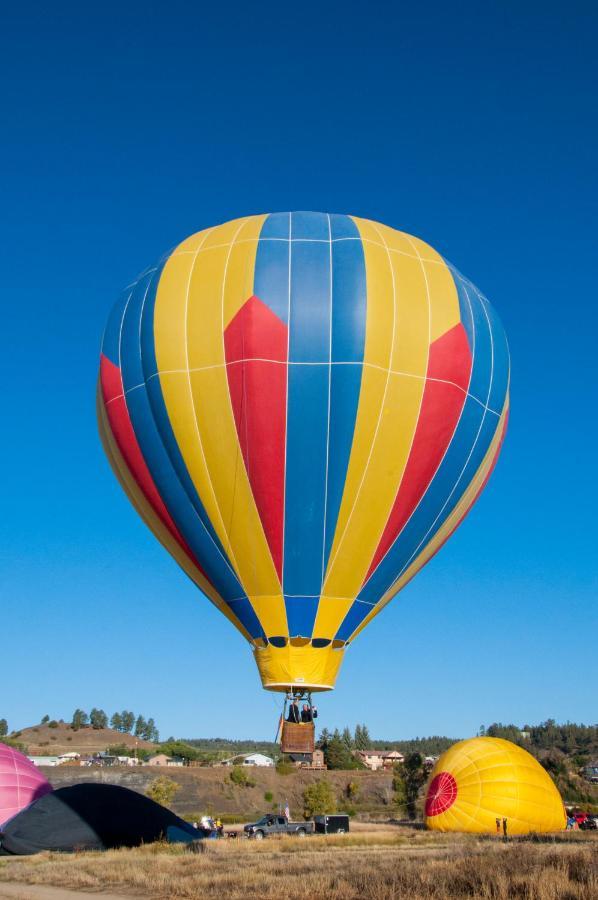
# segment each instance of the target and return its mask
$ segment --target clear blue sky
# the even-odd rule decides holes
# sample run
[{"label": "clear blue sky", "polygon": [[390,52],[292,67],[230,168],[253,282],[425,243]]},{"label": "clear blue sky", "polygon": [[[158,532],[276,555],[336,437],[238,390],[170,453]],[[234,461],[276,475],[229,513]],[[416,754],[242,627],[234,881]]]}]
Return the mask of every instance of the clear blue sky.
[{"label": "clear blue sky", "polygon": [[47,714],[67,718],[75,706],[133,709],[156,718],[162,734],[272,737],[278,700],[262,691],[252,657],[242,638],[193,587],[138,519],[112,476],[97,438],[94,397],[100,339],[106,316],[121,287],[165,250],[198,229],[244,214],[294,209],[351,213],[379,220],[428,240],[486,293],[502,316],[512,351],[512,416],[501,460],[482,499],[452,540],[350,648],[334,694],[321,698],[322,723],[332,727],[365,720],[374,736],[396,738],[435,733],[466,736],[492,721],[595,720],[596,608],[596,364],[597,74],[598,16],[593,3],[383,3],[223,4],[172,3],[28,4],[4,13],[0,43],[3,137],[0,146],[2,193],[3,422],[0,587],[0,715],[19,728]]}]

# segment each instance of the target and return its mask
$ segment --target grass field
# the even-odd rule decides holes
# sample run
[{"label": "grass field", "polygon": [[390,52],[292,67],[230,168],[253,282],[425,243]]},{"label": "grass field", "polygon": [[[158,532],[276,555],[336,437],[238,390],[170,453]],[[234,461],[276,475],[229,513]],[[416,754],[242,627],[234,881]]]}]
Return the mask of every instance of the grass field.
[{"label": "grass field", "polygon": [[571,832],[546,841],[485,839],[464,835],[442,835],[399,828],[356,831],[348,835],[269,839],[261,843],[238,840],[205,842],[203,854],[190,854],[184,847],[157,844],[138,849],[72,855],[44,854],[29,858],[0,859],[0,882],[53,885],[94,892],[111,891],[148,898],[225,898],[232,900],[251,898],[302,900],[325,898],[332,900],[392,900],[396,898],[523,898],[527,900],[595,900],[598,895],[598,836]]}]

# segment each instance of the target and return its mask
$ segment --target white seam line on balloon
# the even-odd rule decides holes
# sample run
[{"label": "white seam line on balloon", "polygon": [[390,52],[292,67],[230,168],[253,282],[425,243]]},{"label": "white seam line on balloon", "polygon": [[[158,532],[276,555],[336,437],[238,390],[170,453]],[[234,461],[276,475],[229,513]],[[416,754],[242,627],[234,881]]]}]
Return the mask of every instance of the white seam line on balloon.
[{"label": "white seam line on balloon", "polygon": [[[332,596],[324,594],[287,594],[283,595],[288,598],[311,598],[329,601],[343,601],[343,602],[356,600],[355,596]],[[272,594],[252,594],[250,598],[261,599],[272,597]],[[248,599],[245,595],[226,601],[228,603],[236,602],[243,599]],[[371,606],[376,605],[367,601],[358,600],[357,602],[365,603]]]},{"label": "white seam line on balloon", "polygon": [[333,265],[331,224],[330,215],[327,214],[329,241],[329,347],[328,370],[328,394],[326,450],[325,488],[324,501],[324,510],[322,544],[321,589],[323,588],[325,569],[326,529],[327,519],[328,484],[329,468],[330,428],[331,406],[331,387],[332,365],[332,315],[333,293]]},{"label": "white seam line on balloon", "polygon": [[[460,385],[448,379],[443,379],[431,376],[391,369],[373,363],[353,361],[333,361],[331,366],[362,366],[398,376],[420,379],[449,385],[455,388],[477,403],[489,412],[499,417],[502,413],[487,405],[475,395],[470,393]],[[191,368],[191,372],[200,372],[249,362],[266,363],[277,365],[288,365],[284,361],[262,357],[253,357],[244,359],[234,360],[229,363],[221,363]],[[148,377],[147,381],[158,376],[166,375],[187,374],[187,369],[173,369],[171,370],[163,370],[154,373]],[[287,363],[292,366],[327,366],[328,362],[316,361],[311,362],[303,361],[296,361]],[[144,386],[145,382],[127,389],[126,393]],[[120,398],[123,394],[118,394],[107,403]]]},{"label": "white seam line on balloon", "polygon": [[[221,325],[222,353],[225,361],[226,357],[224,338],[224,304],[229,264],[233,248],[236,242],[237,237],[252,217],[244,217],[235,232],[228,248],[222,280],[221,297]],[[234,494],[232,499],[230,524],[228,530],[225,524],[223,516],[214,490],[214,494],[227,540],[227,550],[235,560],[235,566],[238,570],[236,559],[230,538],[230,534],[234,512]],[[246,585],[242,582],[240,570],[238,576],[242,586],[246,591]],[[233,426],[234,424],[234,415],[233,417]]]},{"label": "white seam line on balloon", "polygon": [[141,272],[132,282],[128,284],[123,288],[121,294],[129,290],[133,290],[137,285],[142,278],[157,271],[158,266],[153,266]]},{"label": "white seam line on balloon", "polygon": [[[248,243],[260,241],[268,242],[289,243],[329,243],[327,239],[291,238],[277,238],[267,237],[265,238],[250,238],[242,239],[238,243],[246,242]],[[352,242],[358,242],[370,244],[385,249],[385,245],[370,238],[343,237],[333,239],[331,243]],[[403,250],[393,247],[388,247],[390,253],[404,256],[418,261],[418,257]],[[206,253],[215,249],[220,249],[228,247],[228,243],[214,244],[204,248],[199,252]],[[445,261],[441,258],[434,258],[422,257],[424,262],[436,265],[443,265]],[[172,254],[173,256],[182,255],[190,255],[198,252],[194,250],[179,250]],[[400,232],[399,233],[406,236],[406,233]]]},{"label": "white seam line on balloon", "polygon": [[[249,480],[248,468],[244,465],[250,489],[251,498],[256,509],[256,515],[268,555],[271,560],[275,576],[277,574],[262,520],[253,493],[253,489]],[[222,332],[223,350],[224,356],[226,352],[224,341],[224,296],[225,290],[226,272],[223,280],[222,297]],[[253,571],[254,577],[256,576],[255,561],[255,554],[250,551],[250,561]],[[251,221],[253,217],[247,217],[235,234],[239,234],[245,226]],[[265,634],[258,611],[254,609],[254,612],[262,630]],[[233,424],[236,434],[236,425],[231,402],[231,414],[233,418]],[[241,242],[233,240],[227,261],[227,268],[233,244]],[[246,595],[251,604],[251,597],[257,598],[256,593],[250,596],[248,591]],[[238,455],[240,455],[240,445],[237,433],[237,439]],[[231,510],[231,531],[232,529],[232,517],[234,510],[234,499],[233,501],[233,510]],[[241,587],[245,588],[245,584],[241,583]],[[228,395],[230,400],[230,389]]]},{"label": "white seam line on balloon", "polygon": [[[180,478],[179,473],[165,445],[164,450],[171,464],[173,473],[189,503],[193,512],[209,540],[213,545],[217,553],[233,576],[238,580],[236,574],[229,561],[218,546],[202,519]],[[139,327],[140,355],[141,353],[141,335],[147,295],[151,278],[142,303],[139,318]],[[154,409],[149,392],[147,398],[154,423],[158,435],[162,436],[160,428],[154,414]],[[228,602],[221,594],[213,584],[212,588],[225,606]],[[192,566],[197,570],[197,563],[195,559],[195,553],[190,561]],[[148,384],[145,382],[141,385],[137,385],[129,390],[133,390]],[[180,532],[180,526],[175,522],[176,527]],[[152,272],[158,272],[155,268]],[[173,432],[174,438],[176,442],[176,437]],[[206,580],[211,584],[210,580]]]},{"label": "white seam line on balloon", "polygon": [[[286,381],[285,420],[284,465],[283,503],[282,518],[283,537],[282,542],[281,583],[281,592],[284,599],[284,586],[286,530],[286,492],[287,470],[288,428],[289,380],[289,366],[291,323],[291,298],[292,276],[292,212],[289,212],[289,230],[288,275],[287,327]],[[286,614],[286,603],[285,605],[285,616]]]},{"label": "white seam line on balloon", "polygon": [[[211,477],[204,450],[198,423],[197,412],[191,382],[191,374],[189,364],[188,331],[189,299],[191,283],[199,253],[198,248],[192,262],[188,277],[185,297],[184,320],[184,335],[183,340],[187,367],[188,387],[192,408],[192,416],[201,456],[220,522],[228,540],[228,536]],[[228,541],[231,556],[236,578],[240,581],[236,559]],[[200,245],[201,248],[214,229],[208,229],[205,234]],[[201,497],[198,487],[196,486],[197,493]]]},{"label": "white seam line on balloon", "polygon": [[[437,468],[424,493],[405,524],[404,529],[422,502],[434,480],[451,446],[461,420],[465,407],[465,401],[462,408],[456,425],[450,440],[446,448]],[[417,555],[422,543],[420,543],[399,575],[382,594],[380,599],[373,604],[374,607],[379,606],[378,613],[394,598],[394,594],[381,603],[382,599],[400,579],[404,573],[409,567],[413,559],[419,558]],[[463,285],[465,294],[468,304],[472,325],[472,360],[468,385],[468,389],[471,384],[474,369],[476,352],[476,327],[472,304],[466,287]],[[363,619],[348,639],[353,640],[357,630],[363,626]],[[389,549],[388,554],[400,536],[399,534]],[[439,515],[443,514],[441,509]],[[370,578],[376,573],[374,571]],[[432,529],[435,523],[435,521],[431,527]],[[384,561],[381,560],[379,566]]]},{"label": "white seam line on balloon", "polygon": [[[484,410],[476,436],[464,465],[448,497],[439,513],[420,543],[399,574],[394,578],[389,586],[384,593],[392,589],[393,585],[400,579],[413,560],[417,558],[418,551],[425,543],[428,536],[441,516],[458,486],[472,456],[480,436],[486,416],[486,410]],[[486,318],[488,325],[490,337],[491,355],[491,362],[490,377],[487,396],[487,403],[491,393],[494,375],[494,363],[493,340],[491,324],[487,315],[485,308],[480,299],[480,304]],[[483,459],[480,465],[483,465]]]},{"label": "white seam line on balloon", "polygon": [[[465,285],[464,290],[468,305],[472,326],[472,358],[467,389],[459,388],[465,393],[465,399],[449,441],[441,458],[425,490],[399,533],[395,538],[375,569],[371,574],[369,579],[365,582],[361,589],[362,591],[391,551],[420,506],[424,500],[440,469],[449,451],[460,424],[468,396],[477,402],[483,407],[486,408],[484,404],[473,395],[468,392],[471,385],[474,369],[476,352],[476,331],[475,322],[472,305]],[[499,416],[500,414],[493,410],[490,411]],[[454,382],[448,382],[450,385]]]},{"label": "white seam line on balloon", "polygon": [[[424,369],[424,375],[420,377],[425,383],[421,393],[418,411],[413,430],[409,450],[406,456],[403,471],[395,492],[392,498],[389,510],[381,530],[374,552],[375,554],[387,526],[404,479],[407,468],[412,451],[423,404],[424,394],[428,379],[427,373],[429,366],[432,329],[432,311],[429,284],[424,264],[416,248],[408,238],[417,255],[424,280],[428,314],[428,336],[426,356],[426,363]],[[369,579],[366,580],[359,590],[361,591]],[[391,548],[389,547],[382,559]],[[382,561],[381,559],[376,568],[376,570]],[[393,539],[391,546],[395,543]]]},{"label": "white seam line on balloon", "polygon": [[[329,559],[327,569],[327,579],[331,577],[336,559],[337,559],[345,538],[363,486],[371,459],[382,419],[382,415],[390,381],[390,365],[395,348],[396,320],[396,301],[397,303],[394,269],[387,248],[387,256],[393,288],[393,321],[392,336],[389,349],[389,366],[383,395],[378,414],[376,426],[369,452],[355,496],[341,536],[337,545],[335,555]],[[376,225],[372,223],[383,241],[384,240]]]}]

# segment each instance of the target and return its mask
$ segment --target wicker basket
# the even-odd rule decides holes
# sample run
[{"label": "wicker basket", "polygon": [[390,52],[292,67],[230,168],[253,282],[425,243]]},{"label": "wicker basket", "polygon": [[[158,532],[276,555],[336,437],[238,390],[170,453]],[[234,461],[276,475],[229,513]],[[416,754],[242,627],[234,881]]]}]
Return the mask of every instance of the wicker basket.
[{"label": "wicker basket", "polygon": [[313,723],[302,723],[298,724],[284,721],[283,725],[281,743],[281,748],[283,753],[306,753],[313,754],[315,746],[315,727]]}]

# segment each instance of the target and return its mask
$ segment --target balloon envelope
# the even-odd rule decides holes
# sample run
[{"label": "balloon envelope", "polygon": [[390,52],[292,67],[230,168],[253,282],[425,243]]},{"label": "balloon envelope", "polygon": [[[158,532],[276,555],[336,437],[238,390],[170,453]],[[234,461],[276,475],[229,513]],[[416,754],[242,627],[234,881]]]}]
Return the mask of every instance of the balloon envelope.
[{"label": "balloon envelope", "polygon": [[28,758],[18,751],[0,743],[0,827],[15,815],[35,800],[52,791],[52,787],[43,775]]},{"label": "balloon envelope", "polygon": [[549,832],[561,830],[566,826],[566,817],[560,794],[548,774],[535,758],[524,749],[506,740],[489,737],[480,737],[458,742],[440,757],[433,770],[425,805],[426,824],[431,830],[490,833],[497,833],[497,818],[502,834],[502,820],[506,817],[508,834],[523,834],[531,832]]},{"label": "balloon envelope", "polygon": [[419,239],[371,221],[350,216],[300,212],[251,216],[202,231],[187,239],[125,290],[108,321],[102,346],[98,408],[101,434],[111,465],[140,515],[197,585],[252,644],[264,686],[277,691],[290,687],[332,688],[346,646],[445,542],[476,500],[495,464],[507,423],[509,363],[505,334],[487,299],[432,248]]}]

